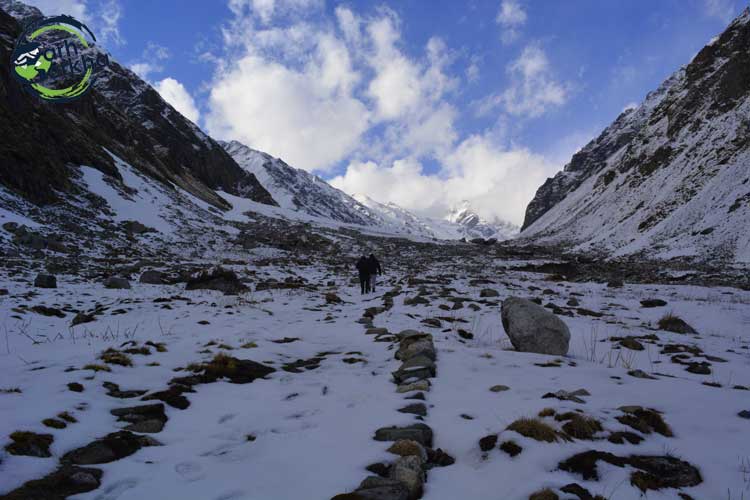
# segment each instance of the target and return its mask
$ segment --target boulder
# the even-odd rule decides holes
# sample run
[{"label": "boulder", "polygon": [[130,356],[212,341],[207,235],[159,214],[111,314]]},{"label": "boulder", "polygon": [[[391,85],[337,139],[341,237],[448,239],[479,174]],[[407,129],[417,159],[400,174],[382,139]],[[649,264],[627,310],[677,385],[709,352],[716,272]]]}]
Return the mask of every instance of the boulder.
[{"label": "boulder", "polygon": [[105,288],[112,289],[130,289],[131,285],[127,279],[118,277],[108,277],[104,282]]},{"label": "boulder", "polygon": [[[238,277],[234,271],[220,267],[216,267],[211,269],[205,270],[192,277],[187,281],[186,290],[191,290],[204,289],[221,291],[226,295],[236,295],[239,293],[247,291],[248,287],[240,281]],[[260,283],[256,286],[256,290],[267,289],[272,287],[264,288]]]},{"label": "boulder", "polygon": [[422,466],[424,461],[421,457],[414,455],[403,456],[396,460],[391,467],[389,473],[389,478],[403,483],[407,488],[409,492],[409,498],[413,500],[421,498],[425,479],[425,475]]},{"label": "boulder", "polygon": [[46,274],[38,274],[35,279],[34,286],[38,288],[57,288],[56,277],[52,275]]},{"label": "boulder", "polygon": [[404,439],[416,441],[426,447],[432,447],[433,434],[431,428],[425,424],[420,423],[402,427],[386,427],[376,430],[374,438],[377,441],[396,441]]},{"label": "boulder", "polygon": [[85,446],[71,451],[67,453],[62,457],[61,462],[65,464],[86,465],[107,463],[112,462],[131,455],[143,447],[148,446],[158,446],[162,444],[153,439],[146,436],[140,436],[127,431],[119,431],[96,440]]},{"label": "boulder", "polygon": [[501,316],[504,329],[515,349],[519,351],[553,355],[567,355],[570,337],[570,332],[566,324],[559,318],[542,307],[528,300],[515,297],[511,297],[503,301]]},{"label": "boulder", "polygon": [[377,476],[369,476],[361,483],[355,493],[350,495],[342,495],[337,497],[342,499],[373,500],[410,500],[409,490],[406,485],[400,481],[388,478],[384,478]]},{"label": "boulder", "polygon": [[152,270],[147,270],[142,273],[139,279],[139,283],[150,284],[166,284],[166,277],[164,273],[160,271]]}]

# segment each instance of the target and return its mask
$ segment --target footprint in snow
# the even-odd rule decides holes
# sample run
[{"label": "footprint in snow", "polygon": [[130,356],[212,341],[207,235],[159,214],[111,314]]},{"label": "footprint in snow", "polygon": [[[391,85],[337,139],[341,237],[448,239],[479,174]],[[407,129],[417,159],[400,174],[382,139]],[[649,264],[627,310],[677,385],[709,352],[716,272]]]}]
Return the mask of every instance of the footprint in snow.
[{"label": "footprint in snow", "polygon": [[138,483],[137,479],[130,478],[118,481],[105,488],[104,491],[96,496],[94,500],[116,500],[125,492],[135,487]]},{"label": "footprint in snow", "polygon": [[189,482],[193,482],[204,478],[205,474],[199,464],[195,462],[182,462],[175,465],[175,470],[185,481]]}]

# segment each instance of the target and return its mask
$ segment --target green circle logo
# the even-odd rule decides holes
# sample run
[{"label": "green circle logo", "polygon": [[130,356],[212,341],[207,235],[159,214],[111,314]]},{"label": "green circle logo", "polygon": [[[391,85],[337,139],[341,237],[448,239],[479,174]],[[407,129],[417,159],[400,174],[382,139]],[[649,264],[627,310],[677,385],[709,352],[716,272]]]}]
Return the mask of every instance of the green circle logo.
[{"label": "green circle logo", "polygon": [[90,88],[96,73],[109,64],[108,55],[89,49],[96,38],[86,25],[69,16],[65,15],[39,19],[27,27],[17,41],[12,56],[13,72],[18,82],[27,90],[50,102],[67,102],[77,99],[86,94]]}]

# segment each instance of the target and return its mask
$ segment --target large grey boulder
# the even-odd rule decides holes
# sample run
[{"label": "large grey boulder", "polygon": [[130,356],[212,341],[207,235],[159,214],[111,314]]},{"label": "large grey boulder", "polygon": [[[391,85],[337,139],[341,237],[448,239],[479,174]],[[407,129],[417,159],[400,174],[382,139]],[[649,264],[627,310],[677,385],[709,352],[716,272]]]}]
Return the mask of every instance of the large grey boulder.
[{"label": "large grey boulder", "polygon": [[46,274],[41,274],[41,273],[36,276],[34,283],[34,286],[38,288],[57,288],[56,277],[52,275]]},{"label": "large grey boulder", "polygon": [[503,301],[501,317],[503,326],[515,349],[519,351],[553,355],[567,355],[570,339],[570,332],[566,324],[555,315],[547,311],[544,307],[525,299],[515,297],[511,297]]},{"label": "large grey boulder", "polygon": [[127,279],[118,277],[108,277],[104,282],[105,288],[112,289],[130,289],[131,285]]}]

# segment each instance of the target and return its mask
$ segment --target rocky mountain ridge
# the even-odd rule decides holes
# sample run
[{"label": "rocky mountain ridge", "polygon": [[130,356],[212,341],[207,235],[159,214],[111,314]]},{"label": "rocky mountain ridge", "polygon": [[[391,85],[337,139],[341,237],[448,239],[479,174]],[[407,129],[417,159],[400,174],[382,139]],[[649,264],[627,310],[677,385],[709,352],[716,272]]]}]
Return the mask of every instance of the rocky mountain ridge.
[{"label": "rocky mountain ridge", "polygon": [[527,208],[521,236],[543,244],[560,244],[579,250],[600,251],[609,255],[640,255],[659,258],[682,257],[742,262],[750,260],[750,151],[750,11],[746,9],[724,32],[701,50],[691,62],[673,74],[637,108],[623,112],[603,133],[575,154],[564,170],[545,182]]}]

